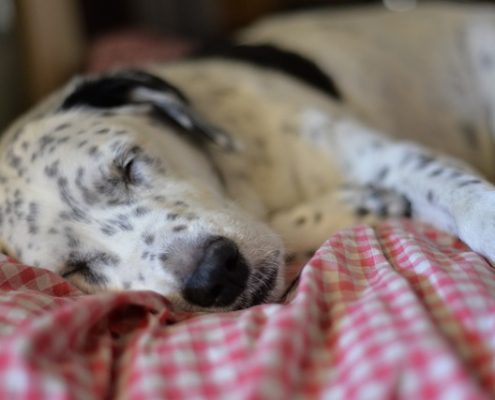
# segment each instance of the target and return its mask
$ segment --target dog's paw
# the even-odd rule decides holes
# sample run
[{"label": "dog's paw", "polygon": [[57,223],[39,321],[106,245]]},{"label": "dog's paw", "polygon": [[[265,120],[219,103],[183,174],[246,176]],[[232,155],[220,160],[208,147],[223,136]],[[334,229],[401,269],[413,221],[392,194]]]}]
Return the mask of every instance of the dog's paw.
[{"label": "dog's paw", "polygon": [[342,200],[353,209],[356,215],[363,217],[369,214],[384,218],[391,217],[411,217],[411,205],[408,199],[404,196],[392,190],[385,189],[376,187],[372,185],[364,186],[344,186],[341,191]]},{"label": "dog's paw", "polygon": [[467,199],[460,204],[455,210],[455,214],[456,228],[458,236],[462,240],[473,250],[488,258],[495,263],[495,191],[480,195],[475,198]]}]

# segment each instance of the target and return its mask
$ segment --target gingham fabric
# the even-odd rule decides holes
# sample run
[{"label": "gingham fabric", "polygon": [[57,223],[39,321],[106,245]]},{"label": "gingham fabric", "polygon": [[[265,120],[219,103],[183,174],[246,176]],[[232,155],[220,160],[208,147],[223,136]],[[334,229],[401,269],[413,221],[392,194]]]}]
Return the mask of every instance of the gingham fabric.
[{"label": "gingham fabric", "polygon": [[181,315],[173,313],[162,296],[149,292],[132,292],[82,295],[61,278],[44,270],[34,269],[5,258],[0,263],[0,399],[194,399],[392,399],[482,399],[495,397],[495,270],[482,258],[451,237],[428,227],[407,222],[394,222],[375,227],[361,226],[340,232],[323,245],[302,271],[299,284],[286,304],[263,305],[232,313]]}]

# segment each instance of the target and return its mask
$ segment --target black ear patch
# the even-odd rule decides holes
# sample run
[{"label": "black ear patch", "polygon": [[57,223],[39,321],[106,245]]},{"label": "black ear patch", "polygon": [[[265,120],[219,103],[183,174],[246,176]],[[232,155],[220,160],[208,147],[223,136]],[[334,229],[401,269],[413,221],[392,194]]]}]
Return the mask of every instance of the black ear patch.
[{"label": "black ear patch", "polygon": [[193,139],[208,140],[225,149],[232,150],[234,146],[233,140],[226,133],[210,124],[194,110],[186,96],[173,85],[163,79],[148,73],[136,70],[128,70],[101,76],[96,78],[84,80],[68,95],[60,106],[60,110],[66,110],[79,107],[86,107],[108,109],[131,105],[145,104],[151,106],[152,115],[179,128],[181,132],[189,134]]},{"label": "black ear patch", "polygon": [[111,108],[123,106],[133,103],[132,98],[133,91],[138,88],[146,88],[158,92],[164,92],[174,96],[187,104],[188,101],[184,94],[174,86],[160,78],[145,72],[136,70],[127,70],[113,74],[101,76],[95,79],[86,80],[79,84],[75,89],[64,101],[60,108],[64,110],[80,106],[87,106],[97,108]]}]

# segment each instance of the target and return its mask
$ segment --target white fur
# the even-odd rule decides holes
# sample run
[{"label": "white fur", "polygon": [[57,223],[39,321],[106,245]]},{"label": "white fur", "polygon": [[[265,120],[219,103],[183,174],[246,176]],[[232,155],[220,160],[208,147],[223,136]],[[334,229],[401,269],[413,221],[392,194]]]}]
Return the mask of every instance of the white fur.
[{"label": "white fur", "polygon": [[[236,242],[249,264],[253,276],[246,291],[231,308],[246,306],[259,281],[254,272],[264,266],[277,267],[277,284],[264,300],[277,301],[284,291],[282,239],[288,255],[303,254],[319,246],[335,230],[363,220],[354,213],[361,206],[375,211],[386,205],[390,214],[401,214],[404,196],[411,202],[414,215],[460,236],[473,249],[495,261],[495,187],[475,171],[477,167],[488,179],[494,176],[493,146],[495,103],[492,84],[495,68],[487,65],[487,57],[495,59],[493,8],[432,5],[409,13],[395,14],[371,9],[338,13],[312,12],[263,21],[240,36],[245,42],[270,42],[309,56],[334,78],[346,97],[342,104],[279,72],[257,68],[232,61],[200,60],[150,68],[155,74],[165,77],[183,90],[204,117],[231,135],[236,151],[225,151],[214,146],[197,149],[166,125],[150,122],[146,107],[123,107],[110,116],[84,109],[53,113],[64,97],[73,90],[75,82],[12,126],[1,141],[0,166],[2,220],[0,238],[5,250],[25,262],[63,273],[70,251],[70,236],[78,240],[78,251],[101,252],[119,258],[112,268],[108,259],[98,271],[104,278],[104,284],[93,284],[81,276],[67,276],[85,291],[131,289],[151,289],[163,294],[179,307],[194,308],[180,296],[181,286],[201,257],[206,238],[212,235],[226,236]],[[91,186],[113,173],[115,155],[137,144],[141,150],[136,171],[143,183],[122,193],[132,199],[132,204],[106,204],[103,197],[88,205],[81,186]],[[84,214],[83,222],[67,214],[67,198],[63,201],[59,177],[67,178],[67,189]],[[101,230],[124,214],[133,229],[122,228],[108,237]],[[144,90],[137,95],[179,106],[176,99]],[[33,148],[40,146],[48,133],[53,140],[32,160]],[[138,218],[133,213],[138,206],[148,210]],[[143,240],[152,234],[153,244],[145,248]],[[160,261],[159,254],[167,254],[166,269]],[[97,146],[97,155],[87,153],[90,146]],[[110,134],[96,134],[103,126]],[[183,118],[180,123],[186,126],[192,122]],[[56,178],[47,173],[56,168]],[[216,173],[220,170],[225,187]],[[439,149],[451,156],[436,154]]]}]

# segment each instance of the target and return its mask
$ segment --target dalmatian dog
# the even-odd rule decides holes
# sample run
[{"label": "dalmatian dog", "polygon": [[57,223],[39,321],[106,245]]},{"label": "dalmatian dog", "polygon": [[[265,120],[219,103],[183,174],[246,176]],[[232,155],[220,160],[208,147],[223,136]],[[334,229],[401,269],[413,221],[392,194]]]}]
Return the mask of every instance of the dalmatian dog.
[{"label": "dalmatian dog", "polygon": [[491,182],[495,172],[495,13],[492,6],[431,5],[401,14],[374,8],[333,11],[317,10],[265,19],[239,34],[235,44],[212,49],[185,61],[138,70],[121,70],[102,75],[77,78],[17,121],[3,135],[0,145],[0,242],[4,252],[26,263],[55,271],[88,293],[110,290],[153,290],[165,296],[177,309],[205,311],[233,310],[281,299],[287,287],[285,262],[311,253],[337,229],[384,216],[413,216],[453,233],[489,260],[495,260],[495,188]]}]

